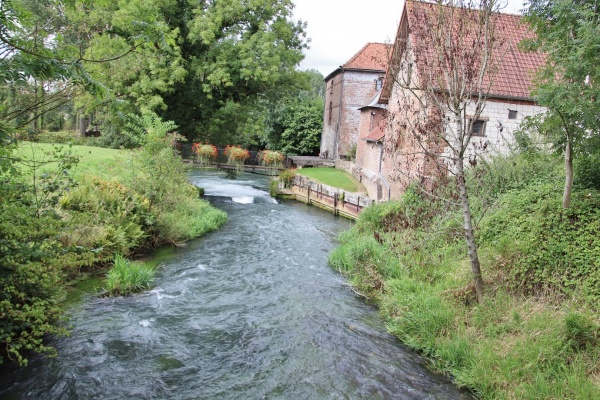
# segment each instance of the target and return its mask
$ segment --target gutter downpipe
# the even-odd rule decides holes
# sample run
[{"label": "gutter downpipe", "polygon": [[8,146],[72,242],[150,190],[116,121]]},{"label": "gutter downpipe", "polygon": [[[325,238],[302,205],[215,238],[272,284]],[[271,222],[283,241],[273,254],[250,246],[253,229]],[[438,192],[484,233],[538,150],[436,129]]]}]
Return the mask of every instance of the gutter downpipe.
[{"label": "gutter downpipe", "polygon": [[335,152],[336,150],[335,158],[336,160],[340,158],[340,153],[339,155],[341,136],[340,130],[341,122],[343,97],[344,83],[344,74],[345,70],[341,65],[340,68],[341,83],[340,92],[340,98],[338,108],[339,106],[338,115],[338,119],[336,129],[336,147]]},{"label": "gutter downpipe", "polygon": [[380,147],[380,151],[379,166],[378,175],[381,181],[384,183],[388,190],[388,203],[391,199],[391,188],[381,173],[382,164],[383,150],[383,145],[381,141],[379,141]]},{"label": "gutter downpipe", "polygon": [[391,188],[384,177],[380,174],[378,174],[378,175],[380,179],[385,185],[387,188],[388,193],[388,197],[387,202],[391,201]]}]

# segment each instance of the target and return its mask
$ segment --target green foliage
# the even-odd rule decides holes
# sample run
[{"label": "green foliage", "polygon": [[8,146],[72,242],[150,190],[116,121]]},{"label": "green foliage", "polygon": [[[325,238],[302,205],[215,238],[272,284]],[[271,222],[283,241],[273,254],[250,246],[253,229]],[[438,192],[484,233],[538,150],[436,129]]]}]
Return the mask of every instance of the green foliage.
[{"label": "green foliage", "polygon": [[[26,177],[30,179],[32,191],[31,193],[34,201],[35,211],[38,216],[52,208],[57,204],[62,194],[71,188],[74,184],[71,171],[76,166],[79,161],[79,157],[71,152],[69,148],[63,146],[39,147],[32,143],[27,146],[21,146],[18,159],[17,164],[23,171]],[[56,168],[51,172],[49,171],[50,167]]]},{"label": "green foliage", "polygon": [[600,190],[600,153],[596,153],[592,154],[583,154],[575,161],[574,176],[574,182],[576,187],[583,189],[589,189]]},{"label": "green foliage", "polygon": [[[0,318],[0,362],[10,359],[24,366],[30,353],[56,354],[43,340],[49,335],[67,333],[60,324],[61,310],[57,303],[66,280],[76,277],[82,268],[98,267],[110,260],[114,253],[127,254],[144,247],[166,243],[178,243],[198,236],[221,225],[227,216],[199,198],[199,190],[188,183],[185,165],[171,147],[172,135],[166,134],[174,125],[152,116],[140,118],[142,129],[135,138],[144,146],[134,153],[80,146],[71,147],[42,144],[28,145],[18,148],[4,145],[0,150],[4,167],[0,171]],[[113,292],[121,294],[147,286],[148,272],[132,267],[115,271],[109,286]],[[62,171],[71,169],[69,159],[77,160],[75,153],[84,157],[80,170],[92,175],[80,174],[77,187]],[[15,160],[22,160],[26,168],[15,168]],[[131,161],[124,161],[124,153],[134,157]],[[24,158],[26,152],[33,153],[34,157]]]},{"label": "green foliage", "polygon": [[283,153],[291,155],[314,155],[318,154],[320,143],[320,139],[322,128],[323,100],[319,98],[303,100],[288,105],[281,117],[280,121],[276,121],[280,127],[281,131],[281,135],[278,143],[278,147]]},{"label": "green foliage", "polygon": [[107,274],[106,285],[106,293],[111,296],[118,295],[127,295],[143,291],[149,289],[154,277],[154,270],[150,267],[141,263],[129,261],[118,254],[114,257],[113,266]]},{"label": "green foliage", "polygon": [[62,266],[62,251],[57,239],[62,226],[61,221],[52,213],[37,214],[31,194],[31,188],[17,182],[5,175],[1,175],[0,188],[0,364],[7,358],[23,365],[27,365],[27,357],[30,352],[34,352],[52,355],[56,352],[43,342],[47,334],[64,334],[65,330],[56,324],[62,314],[57,304],[57,297],[61,294]]},{"label": "green foliage", "polygon": [[600,226],[598,222],[600,215],[600,192],[574,192],[572,207],[564,211],[554,195],[556,189],[550,185],[533,185],[525,189],[511,192],[502,197],[502,207],[482,224],[481,237],[483,242],[497,246],[513,243],[511,264],[507,271],[513,285],[527,293],[543,293],[549,290],[571,296],[575,293],[583,300],[595,303],[600,299],[600,266],[598,262],[600,258]]},{"label": "green foliage", "polygon": [[79,186],[64,196],[60,201],[61,210],[69,215],[69,228],[61,236],[61,241],[67,246],[79,246],[87,249],[94,254],[97,261],[109,260],[113,254],[117,253],[126,255],[143,244],[147,234],[153,227],[156,217],[150,213],[150,201],[134,191],[115,181],[109,181],[94,177],[87,177]]},{"label": "green foliage", "polygon": [[150,240],[153,245],[165,243],[179,243],[216,228],[225,221],[226,217],[224,213],[211,207],[199,197],[197,188],[189,184],[187,174],[187,167],[172,146],[173,141],[180,137],[170,133],[176,126],[170,121],[164,121],[156,115],[149,115],[136,119],[137,125],[131,124],[137,135],[137,141],[143,145],[132,161],[130,175],[124,180],[124,184],[148,200],[148,209],[156,219],[156,224],[150,232]]},{"label": "green foliage", "polygon": [[557,175],[561,161],[538,151],[528,151],[511,157],[487,160],[469,171],[471,199],[478,224],[477,236],[487,290],[484,303],[478,304],[467,268],[468,260],[461,237],[462,223],[447,193],[452,193],[451,182],[439,182],[434,196],[429,196],[415,186],[409,187],[400,200],[371,206],[363,211],[354,227],[340,237],[341,245],[330,254],[330,265],[349,277],[357,292],[377,301],[389,331],[407,345],[429,356],[435,367],[450,374],[458,385],[469,387],[479,398],[597,398],[600,393],[595,377],[600,353],[598,307],[600,230],[600,193],[590,190],[574,192],[572,208],[565,210],[561,208],[559,195],[561,183]]},{"label": "green foliage", "polygon": [[289,169],[281,172],[279,176],[279,181],[280,181],[284,183],[284,187],[288,188],[292,186],[295,177],[297,173],[297,169]]}]

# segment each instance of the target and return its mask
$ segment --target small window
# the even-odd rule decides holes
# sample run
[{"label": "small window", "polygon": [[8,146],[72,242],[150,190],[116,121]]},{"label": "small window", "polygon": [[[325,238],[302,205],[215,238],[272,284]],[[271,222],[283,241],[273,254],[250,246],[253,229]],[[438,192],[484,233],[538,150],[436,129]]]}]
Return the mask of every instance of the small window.
[{"label": "small window", "polygon": [[332,103],[330,100],[329,107],[328,124],[331,125],[332,117]]},{"label": "small window", "polygon": [[330,90],[330,94],[334,93],[333,92],[334,79],[331,79]]},{"label": "small window", "polygon": [[383,83],[383,78],[381,77],[376,80],[375,81],[375,88],[378,92],[382,87]]},{"label": "small window", "polygon": [[508,118],[511,119],[516,119],[517,117],[517,111],[515,110],[510,110],[509,108],[508,113]]},{"label": "small window", "polygon": [[485,136],[485,131],[486,121],[484,120],[475,120],[477,121],[472,121],[471,132],[472,136]]}]

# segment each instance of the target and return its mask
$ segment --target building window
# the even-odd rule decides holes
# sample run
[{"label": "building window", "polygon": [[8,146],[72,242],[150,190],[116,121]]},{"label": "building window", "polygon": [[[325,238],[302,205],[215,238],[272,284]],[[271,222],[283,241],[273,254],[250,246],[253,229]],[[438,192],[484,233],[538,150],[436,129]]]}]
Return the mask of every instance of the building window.
[{"label": "building window", "polygon": [[508,118],[511,119],[516,119],[517,117],[517,111],[515,110],[510,110],[509,108],[508,113]]},{"label": "building window", "polygon": [[375,80],[375,89],[378,91],[382,88],[383,84],[383,78],[381,77]]},{"label": "building window", "polygon": [[470,120],[471,124],[472,122],[471,129],[471,135],[474,136],[485,136],[485,132],[486,122],[487,121],[479,119],[474,121]]},{"label": "building window", "polygon": [[331,125],[332,117],[332,103],[330,100],[329,107],[328,124]]},{"label": "building window", "polygon": [[334,81],[333,77],[330,82],[331,82],[330,89],[330,94],[333,94],[333,89]]}]

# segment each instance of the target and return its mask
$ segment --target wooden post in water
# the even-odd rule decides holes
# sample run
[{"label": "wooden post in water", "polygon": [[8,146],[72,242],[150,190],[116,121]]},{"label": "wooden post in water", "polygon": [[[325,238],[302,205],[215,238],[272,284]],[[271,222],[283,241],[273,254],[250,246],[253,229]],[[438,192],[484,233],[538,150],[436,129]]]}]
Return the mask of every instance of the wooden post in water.
[{"label": "wooden post in water", "polygon": [[338,194],[336,191],[334,194],[334,207],[333,211],[334,215],[337,215],[337,208],[338,198]]}]

